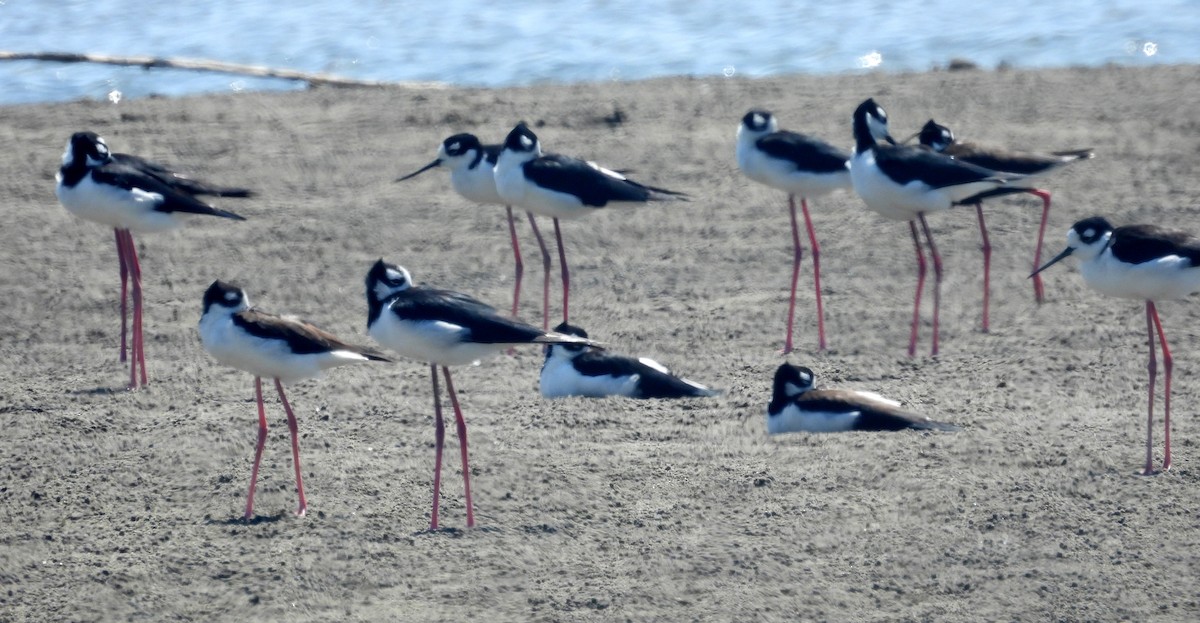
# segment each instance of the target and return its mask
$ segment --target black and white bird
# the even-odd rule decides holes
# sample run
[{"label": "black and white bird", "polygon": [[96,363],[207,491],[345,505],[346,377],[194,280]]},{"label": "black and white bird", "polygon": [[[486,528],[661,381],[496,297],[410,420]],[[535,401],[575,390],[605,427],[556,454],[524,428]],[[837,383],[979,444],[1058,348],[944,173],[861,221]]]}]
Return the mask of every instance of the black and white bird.
[{"label": "black and white bird", "polygon": [[767,409],[767,429],[769,434],[801,432],[894,431],[909,429],[951,431],[960,430],[955,425],[934,421],[925,416],[904,410],[899,403],[871,392],[842,389],[814,389],[815,377],[810,368],[783,363],[775,372],[771,400]]},{"label": "black and white bird", "polygon": [[493,308],[465,294],[453,291],[415,285],[407,269],[379,259],[370,269],[365,279],[369,335],[379,343],[407,358],[430,363],[435,413],[435,462],[433,506],[431,516],[431,530],[437,530],[444,425],[439,394],[437,368],[441,366],[455,415],[461,453],[468,528],[474,526],[473,505],[470,490],[466,426],[448,367],[471,363],[497,354],[514,345],[576,344],[597,345],[592,340],[542,330],[514,319],[502,316]]},{"label": "black and white bird", "polygon": [[[922,146],[962,161],[996,171],[1025,175],[1019,183],[1013,183],[959,201],[959,205],[975,205],[982,238],[982,249],[984,257],[984,281],[982,331],[989,331],[990,274],[991,247],[982,210],[982,201],[987,198],[1019,193],[1033,194],[1042,200],[1043,208],[1033,263],[1034,270],[1040,265],[1044,236],[1051,204],[1051,195],[1048,191],[1032,186],[1036,181],[1068,164],[1093,157],[1093,149],[1077,149],[1051,152],[1047,154],[1013,150],[957,140],[949,128],[930,119],[915,136]],[[1033,278],[1036,301],[1040,304],[1044,299],[1044,288],[1040,275]]]},{"label": "black and white bird", "polygon": [[737,133],[736,157],[740,169],[751,179],[787,193],[792,227],[793,263],[785,342],[782,353],[786,354],[794,350],[792,340],[797,282],[802,254],[794,197],[799,196],[811,249],[816,299],[819,351],[827,348],[820,280],[820,249],[807,205],[807,199],[820,197],[836,190],[851,188],[848,160],[849,154],[819,139],[798,133],[779,129],[775,118],[769,111],[751,110],[743,118]]},{"label": "black and white bird", "polygon": [[935,276],[931,355],[938,355],[940,292],[943,272],[942,264],[925,217],[926,213],[946,211],[966,199],[1020,181],[1023,176],[989,170],[916,146],[897,145],[888,132],[887,113],[872,99],[866,99],[853,113],[853,131],[856,144],[850,171],[854,189],[870,209],[887,218],[908,221],[917,254],[918,275],[908,353],[911,358],[915,353],[919,322],[920,300],[925,280],[926,264],[916,223],[920,222],[933,260]]},{"label": "black and white bird", "polygon": [[199,333],[204,348],[219,362],[255,375],[255,391],[258,410],[258,434],[244,519],[252,519],[256,480],[267,435],[267,423],[262,395],[262,378],[274,379],[276,390],[286,413],[291,437],[296,484],[299,497],[297,515],[304,516],[307,506],[302,482],[298,440],[298,423],[284,392],[283,383],[315,377],[327,369],[350,364],[372,361],[391,362],[390,358],[374,349],[350,344],[306,322],[292,317],[275,315],[251,307],[245,290],[219,280],[212,283],[204,294],[202,315],[199,322]]},{"label": "black and white bird", "polygon": [[[545,359],[541,372],[539,386],[542,397],[555,398],[572,396],[593,397],[620,396],[643,399],[661,398],[666,399],[717,396],[718,392],[696,382],[676,376],[656,361],[646,358],[635,358],[613,354],[584,344],[558,344],[545,346]],[[555,327],[554,332],[585,338],[590,337],[584,329],[564,322]]]},{"label": "black and white bird", "polygon": [[178,174],[166,167],[132,155],[111,153],[103,139],[93,132],[76,132],[68,141],[57,176],[56,194],[64,207],[76,216],[114,228],[121,281],[121,325],[120,360],[126,361],[127,301],[129,281],[132,280],[132,335],[129,344],[131,365],[129,388],[134,389],[147,383],[142,326],[143,305],[140,267],[132,232],[154,232],[172,229],[184,223],[183,214],[199,214],[245,221],[241,216],[209,205],[195,198],[196,194],[242,197],[252,194],[246,189],[214,187]]},{"label": "black and white bird", "polygon": [[[515,269],[512,316],[517,317],[524,268],[512,208],[500,196],[496,188],[494,169],[502,146],[497,144],[483,144],[474,134],[460,133],[446,138],[439,147],[437,159],[420,169],[397,179],[398,182],[412,178],[430,169],[444,165],[450,169],[451,185],[458,194],[475,203],[505,206],[515,263]],[[543,328],[548,327],[549,283],[551,257],[532,213],[526,212],[529,223],[541,249],[544,271],[543,296]]]},{"label": "black and white bird", "polygon": [[1145,301],[1149,350],[1149,400],[1148,404],[1145,475],[1153,474],[1152,436],[1154,392],[1157,364],[1154,345],[1156,336],[1161,348],[1165,375],[1164,394],[1164,454],[1162,470],[1169,470],[1171,463],[1170,440],[1170,408],[1173,361],[1156,307],[1156,301],[1182,299],[1200,290],[1200,238],[1189,233],[1164,228],[1154,225],[1131,225],[1114,228],[1105,218],[1096,216],[1079,221],[1068,231],[1066,249],[1037,270],[1034,275],[1071,255],[1080,260],[1080,272],[1088,286],[1104,295]]},{"label": "black and white bird", "polygon": [[580,218],[610,205],[686,200],[686,194],[638,183],[617,172],[588,161],[552,153],[543,153],[537,136],[523,123],[519,123],[507,136],[494,170],[497,191],[506,203],[520,207],[534,214],[553,218],[563,286],[563,322],[569,321],[569,272],[558,219]]}]

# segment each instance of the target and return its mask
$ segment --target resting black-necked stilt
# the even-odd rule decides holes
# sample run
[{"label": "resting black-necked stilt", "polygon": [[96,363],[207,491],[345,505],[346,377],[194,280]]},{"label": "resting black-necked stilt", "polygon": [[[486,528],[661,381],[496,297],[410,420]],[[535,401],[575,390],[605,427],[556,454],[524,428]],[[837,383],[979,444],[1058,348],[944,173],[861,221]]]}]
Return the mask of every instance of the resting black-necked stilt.
[{"label": "resting black-necked stilt", "polygon": [[543,153],[537,137],[524,123],[519,123],[507,136],[494,170],[497,190],[506,203],[518,206],[532,213],[553,218],[563,286],[563,322],[569,321],[569,273],[558,220],[582,217],[610,204],[686,200],[686,194],[640,184],[629,179],[619,172],[604,168],[594,163],[553,153]]},{"label": "resting black-necked stilt", "polygon": [[114,227],[121,280],[121,334],[120,361],[126,360],[126,322],[128,283],[132,278],[133,326],[129,346],[131,363],[129,388],[134,389],[147,383],[142,326],[143,311],[140,266],[131,231],[152,232],[172,229],[182,224],[181,214],[201,214],[244,220],[240,215],[213,207],[196,199],[194,195],[250,196],[250,190],[214,187],[182,176],[161,165],[128,154],[112,154],[103,139],[93,132],[77,132],[69,139],[57,177],[56,194],[64,207],[77,217]]},{"label": "resting black-necked stilt", "polygon": [[1105,295],[1145,301],[1149,351],[1149,381],[1145,475],[1152,475],[1152,439],[1154,388],[1157,370],[1155,347],[1156,332],[1161,348],[1165,374],[1164,395],[1164,448],[1163,471],[1170,469],[1170,407],[1173,361],[1157,311],[1156,301],[1183,298],[1200,290],[1200,239],[1190,234],[1153,225],[1131,225],[1114,228],[1104,217],[1092,217],[1075,223],[1068,232],[1066,249],[1035,271],[1035,275],[1068,256],[1075,255],[1080,259],[1080,271],[1089,287]]},{"label": "resting black-necked stilt", "polygon": [[772,397],[767,409],[767,428],[769,434],[796,432],[893,431],[908,429],[953,431],[960,430],[957,426],[931,420],[927,417],[904,410],[899,403],[871,392],[842,389],[814,390],[815,376],[810,368],[783,363],[775,372]]},{"label": "resting black-necked stilt", "polygon": [[827,348],[820,280],[820,249],[807,205],[807,198],[815,198],[839,189],[852,187],[848,166],[849,154],[821,140],[794,132],[779,130],[776,118],[767,111],[751,110],[743,118],[738,130],[736,154],[739,167],[751,179],[787,193],[792,226],[793,264],[785,343],[781,354],[787,354],[793,350],[792,336],[797,282],[802,255],[794,197],[799,196],[811,248],[817,309],[818,347],[821,351]]},{"label": "resting black-necked stilt", "polygon": [[[539,389],[544,398],[554,398],[572,396],[595,397],[620,396],[643,399],[705,397],[716,396],[718,392],[696,382],[673,375],[669,370],[654,360],[616,355],[582,344],[558,344],[545,347],[546,355],[540,376]],[[583,329],[564,322],[555,327],[554,332],[586,338],[589,334]]]},{"label": "resting black-necked stilt", "polygon": [[[496,188],[494,168],[503,146],[494,144],[484,145],[474,134],[462,133],[446,138],[439,148],[437,159],[414,172],[399,178],[395,181],[404,181],[435,167],[443,165],[449,166],[452,186],[458,194],[471,201],[482,204],[505,205],[515,262],[515,271],[512,316],[517,317],[524,268],[512,208],[500,196]],[[549,285],[551,256],[532,213],[527,212],[529,223],[541,250],[544,271],[543,296],[543,328],[548,327]]]},{"label": "resting black-necked stilt", "polygon": [[[938,355],[940,292],[942,277],[942,264],[925,217],[926,213],[947,210],[967,198],[999,188],[1023,178],[1019,175],[997,172],[970,164],[920,147],[897,145],[888,132],[886,112],[872,99],[868,99],[858,106],[853,115],[853,131],[856,143],[855,153],[851,160],[851,178],[855,190],[870,209],[887,218],[908,221],[917,254],[918,276],[908,354],[915,355],[919,321],[920,300],[925,278],[926,265],[915,221],[920,221],[933,260],[935,276],[931,355]],[[891,145],[879,145],[878,140],[887,141]]]},{"label": "resting black-necked stilt", "polygon": [[454,412],[461,451],[468,528],[474,526],[473,505],[470,490],[466,425],[451,378],[448,366],[466,364],[494,355],[511,346],[525,344],[596,344],[588,339],[544,331],[520,321],[502,316],[493,308],[467,295],[457,292],[415,285],[408,270],[380,259],[370,268],[365,281],[368,306],[368,332],[378,342],[407,358],[430,363],[435,411],[435,462],[433,506],[431,516],[431,531],[438,528],[439,491],[444,430],[438,386],[437,367],[441,366]]},{"label": "resting black-necked stilt", "polygon": [[267,435],[267,423],[262,393],[262,377],[273,379],[287,418],[291,439],[296,483],[299,499],[297,515],[304,516],[307,506],[302,482],[298,438],[298,423],[284,392],[283,383],[315,377],[325,370],[338,366],[369,361],[391,361],[388,357],[371,348],[349,344],[314,326],[298,319],[268,313],[252,308],[244,290],[222,281],[214,281],[205,292],[199,330],[201,341],[205,349],[221,363],[254,374],[258,414],[258,434],[244,519],[252,519],[256,480]]},{"label": "resting black-necked stilt", "polygon": [[[1092,149],[1081,149],[1058,151],[1045,154],[1012,150],[956,140],[951,130],[930,119],[917,135],[922,146],[966,162],[992,170],[1027,176],[1020,182],[967,198],[957,203],[975,206],[982,236],[984,260],[984,282],[982,330],[986,332],[989,328],[990,272],[991,249],[982,209],[982,201],[987,198],[1018,193],[1031,193],[1042,200],[1043,208],[1033,264],[1034,270],[1040,265],[1044,236],[1051,204],[1051,195],[1048,191],[1030,186],[1034,181],[1070,163],[1094,157]],[[1040,304],[1044,299],[1044,288],[1040,275],[1034,275],[1035,300]]]}]

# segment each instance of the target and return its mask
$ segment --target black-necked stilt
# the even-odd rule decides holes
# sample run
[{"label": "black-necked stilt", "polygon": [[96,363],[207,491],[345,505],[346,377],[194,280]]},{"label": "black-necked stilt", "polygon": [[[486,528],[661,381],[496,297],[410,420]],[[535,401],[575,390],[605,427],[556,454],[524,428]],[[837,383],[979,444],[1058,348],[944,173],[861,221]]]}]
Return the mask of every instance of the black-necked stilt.
[{"label": "black-necked stilt", "polygon": [[784,363],[775,372],[772,397],[767,409],[767,429],[769,434],[800,432],[893,431],[908,429],[953,431],[960,430],[957,426],[931,420],[927,417],[903,410],[899,403],[871,392],[842,389],[813,390],[815,380],[813,372],[808,368]]},{"label": "black-necked stilt", "polygon": [[[853,115],[853,131],[856,143],[855,152],[851,160],[851,178],[855,190],[870,209],[887,218],[908,221],[917,254],[918,275],[908,355],[915,355],[919,318],[920,300],[925,278],[926,265],[915,221],[920,221],[933,259],[935,276],[932,342],[932,355],[938,355],[940,292],[942,277],[942,264],[925,217],[926,213],[947,210],[967,198],[999,188],[1021,179],[1020,175],[997,172],[951,158],[920,147],[897,145],[888,132],[886,112],[872,99],[868,99],[858,106]],[[886,141],[892,145],[879,145],[878,140]]]},{"label": "black-necked stilt", "polygon": [[296,485],[299,497],[297,515],[304,516],[307,506],[302,481],[298,439],[298,423],[284,392],[283,383],[315,377],[325,370],[338,366],[369,361],[391,361],[388,357],[371,348],[349,344],[312,325],[294,318],[271,314],[251,308],[245,290],[221,281],[214,281],[206,291],[203,300],[203,311],[199,324],[200,339],[205,349],[221,363],[254,374],[258,414],[258,434],[244,519],[252,519],[256,480],[267,435],[267,423],[262,395],[262,377],[274,379],[276,389],[287,416],[292,445]]},{"label": "black-necked stilt", "polygon": [[821,140],[794,132],[779,130],[776,118],[767,111],[751,110],[743,118],[738,130],[736,154],[739,167],[751,179],[787,193],[792,226],[793,264],[785,343],[782,353],[787,354],[793,350],[792,336],[797,282],[802,255],[794,198],[799,195],[811,248],[816,298],[819,350],[827,348],[820,280],[820,250],[808,209],[807,198],[815,198],[839,189],[851,187],[848,164],[849,154]]},{"label": "black-necked stilt", "polygon": [[497,190],[505,202],[553,219],[563,285],[563,322],[569,321],[569,272],[558,219],[579,218],[611,204],[686,200],[686,194],[640,184],[629,179],[619,172],[607,169],[594,163],[553,153],[543,153],[537,137],[524,123],[519,123],[507,136],[494,170]]},{"label": "black-necked stilt", "polygon": [[121,334],[120,361],[126,360],[126,304],[128,281],[132,278],[133,327],[130,345],[131,360],[129,388],[134,389],[147,383],[142,326],[143,313],[140,265],[131,231],[152,232],[171,229],[182,224],[181,214],[202,214],[244,220],[240,215],[213,207],[196,199],[194,195],[249,196],[251,192],[244,189],[214,187],[182,176],[161,165],[128,154],[112,154],[103,139],[92,132],[77,132],[69,139],[57,177],[56,194],[64,207],[77,217],[114,227],[121,282]]},{"label": "black-necked stilt", "polygon": [[[399,178],[395,181],[404,181],[435,167],[443,165],[449,166],[452,186],[458,194],[471,201],[482,204],[505,205],[515,262],[515,271],[512,316],[517,317],[524,268],[512,208],[500,196],[496,188],[494,168],[502,146],[493,144],[485,145],[473,134],[462,133],[451,136],[444,140],[439,148],[437,159],[414,172]],[[527,212],[528,221],[541,249],[544,270],[543,297],[543,328],[548,327],[548,301],[551,256],[532,213]]]},{"label": "black-necked stilt", "polygon": [[415,285],[408,270],[380,260],[372,266],[365,279],[368,308],[368,332],[378,342],[407,358],[430,363],[435,411],[435,468],[431,530],[438,529],[439,492],[444,429],[438,386],[437,367],[441,366],[454,412],[461,451],[468,528],[474,525],[473,505],[470,490],[466,425],[451,378],[448,366],[466,364],[494,355],[513,345],[532,344],[596,344],[587,339],[545,331],[499,314],[495,309],[467,295],[457,292]]},{"label": "black-necked stilt", "polygon": [[[718,392],[696,382],[673,375],[668,369],[652,359],[627,357],[608,353],[583,344],[548,345],[539,383],[540,393],[547,398],[574,396],[593,397],[622,396],[640,399],[705,397],[716,396]],[[555,327],[554,332],[586,338],[589,334],[583,329],[564,322]]]},{"label": "black-necked stilt", "polygon": [[1074,224],[1068,233],[1066,249],[1035,271],[1035,275],[1068,256],[1074,255],[1080,259],[1080,271],[1089,287],[1105,295],[1145,301],[1149,351],[1149,392],[1145,475],[1152,475],[1152,439],[1154,388],[1157,370],[1155,347],[1156,333],[1161,348],[1165,374],[1164,395],[1164,448],[1163,470],[1170,469],[1170,404],[1173,361],[1157,311],[1156,301],[1183,298],[1200,290],[1200,239],[1190,234],[1153,225],[1131,225],[1114,228],[1104,217],[1091,217]]},{"label": "black-necked stilt", "polygon": [[[989,328],[990,272],[991,249],[982,209],[982,200],[992,197],[1018,193],[1028,193],[1039,197],[1044,202],[1033,264],[1034,270],[1040,265],[1044,236],[1051,204],[1050,192],[1029,185],[1035,180],[1069,163],[1093,157],[1093,149],[1083,149],[1059,151],[1044,154],[1012,150],[966,142],[957,141],[950,129],[930,119],[917,135],[922,146],[966,162],[992,170],[1020,174],[1026,176],[1020,183],[1010,185],[961,200],[960,204],[975,205],[982,237],[984,260],[984,282],[982,330],[986,332]],[[1040,304],[1044,299],[1044,288],[1040,275],[1034,277],[1035,300]]]}]

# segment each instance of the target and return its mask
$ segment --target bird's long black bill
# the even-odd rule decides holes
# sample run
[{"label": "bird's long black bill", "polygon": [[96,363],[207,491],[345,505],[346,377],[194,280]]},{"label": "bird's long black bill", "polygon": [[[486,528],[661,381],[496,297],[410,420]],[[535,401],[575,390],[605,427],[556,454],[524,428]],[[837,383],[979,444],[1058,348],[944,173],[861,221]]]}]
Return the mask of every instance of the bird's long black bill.
[{"label": "bird's long black bill", "polygon": [[892,145],[895,146],[899,144],[890,134],[889,134],[885,136],[885,140]]},{"label": "bird's long black bill", "polygon": [[1050,260],[1045,264],[1030,274],[1030,278],[1036,275],[1069,256],[1075,249],[1071,247],[1067,247],[1065,250]]},{"label": "bird's long black bill", "polygon": [[921,132],[916,132],[906,138],[902,141],[901,140],[901,144],[907,144],[913,140],[914,139],[920,136]]},{"label": "bird's long black bill", "polygon": [[432,168],[436,167],[440,165],[442,161],[439,159],[437,159],[418,170],[412,173],[402,177],[396,179],[395,182],[403,181],[411,178]]}]

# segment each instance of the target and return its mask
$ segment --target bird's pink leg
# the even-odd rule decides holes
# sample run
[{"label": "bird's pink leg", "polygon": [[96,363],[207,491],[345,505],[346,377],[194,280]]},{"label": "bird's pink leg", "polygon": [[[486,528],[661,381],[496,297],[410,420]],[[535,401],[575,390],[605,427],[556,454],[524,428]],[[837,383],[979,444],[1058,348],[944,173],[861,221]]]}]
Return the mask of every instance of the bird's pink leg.
[{"label": "bird's pink leg", "polygon": [[981,249],[983,253],[984,266],[983,269],[983,294],[982,331],[986,333],[989,329],[990,276],[990,267],[992,250],[987,231],[981,203],[977,203],[976,207],[982,238],[982,244]]},{"label": "bird's pink leg", "polygon": [[433,484],[433,500],[430,530],[435,532],[438,528],[438,512],[440,497],[440,478],[445,428],[440,403],[440,394],[436,364],[431,364],[431,370],[435,415],[435,470]]},{"label": "bird's pink leg", "polygon": [[559,219],[554,218],[553,221],[558,252],[560,263],[561,274],[563,285],[563,323],[568,322],[569,312],[569,271],[565,256],[565,250],[560,229]]},{"label": "bird's pink leg", "polygon": [[1165,380],[1164,385],[1164,450],[1163,471],[1169,470],[1171,465],[1170,438],[1170,412],[1173,360],[1160,321],[1155,304],[1149,300],[1149,307],[1159,338],[1161,347]]},{"label": "bird's pink leg", "polygon": [[126,362],[127,334],[127,303],[128,291],[127,287],[128,277],[128,267],[126,261],[126,255],[122,241],[121,231],[118,229],[114,229],[118,256],[121,286],[120,301],[121,326],[120,343],[120,351],[119,362]]},{"label": "bird's pink leg", "polygon": [[921,224],[930,249],[935,274],[934,293],[934,302],[932,332],[932,341],[931,356],[937,356],[939,351],[939,337],[940,293],[943,275],[943,268],[940,256],[937,250],[924,214],[918,215]]},{"label": "bird's pink leg", "polygon": [[1156,313],[1154,303],[1147,299],[1146,304],[1146,316],[1148,332],[1149,359],[1148,364],[1149,381],[1148,386],[1148,412],[1146,446],[1146,464],[1144,470],[1144,475],[1153,475],[1152,435],[1154,394],[1157,368],[1155,349],[1154,317]]},{"label": "bird's pink leg", "polygon": [[262,395],[261,378],[255,376],[255,388],[259,422],[257,441],[245,512],[244,519],[248,521],[253,518],[253,506],[256,482],[263,450],[267,436],[267,423]]},{"label": "bird's pink leg", "polygon": [[[825,334],[820,275],[820,249],[807,206],[806,199],[802,196],[801,205],[810,242],[812,262],[813,264],[816,299],[819,340],[819,350],[825,350],[827,346]],[[795,233],[795,225],[793,221],[793,230]],[[793,287],[793,301],[794,299],[794,285]]]},{"label": "bird's pink leg", "polygon": [[915,221],[909,221],[910,228],[917,256],[918,270],[918,277],[914,300],[914,307],[908,352],[909,357],[915,356],[916,343],[918,335],[920,302],[926,274],[926,263]]},{"label": "bird's pink leg", "polygon": [[[1038,189],[1031,189],[1026,191],[1041,198],[1043,202],[1043,210],[1033,265],[1035,270],[1041,266],[1041,256],[1044,236],[1047,224],[1051,203],[1051,199],[1050,194],[1046,191]],[[1044,300],[1044,289],[1042,280],[1040,274],[1034,274],[1033,279],[1036,303],[1041,304]]]},{"label": "bird's pink leg", "polygon": [[298,423],[293,411],[285,395],[280,378],[275,378],[275,386],[287,416],[288,426],[291,438],[296,482],[299,498],[299,506],[295,515],[302,517],[306,514],[307,505],[303,487],[301,466],[298,439]]},{"label": "bird's pink leg", "polygon": [[470,486],[470,474],[468,458],[468,449],[466,424],[452,382],[450,372],[447,367],[443,366],[443,372],[447,386],[449,396],[455,413],[457,433],[460,442],[460,446],[464,484],[464,493],[466,504],[467,525],[468,529],[474,527],[473,505]]},{"label": "bird's pink leg", "polygon": [[140,381],[141,386],[147,384],[145,365],[142,324],[143,310],[140,265],[132,235],[127,228],[118,231],[118,236],[124,248],[126,262],[132,284],[132,297],[133,308],[132,333],[130,341],[130,348],[131,360],[129,389],[137,389],[139,385],[138,368],[140,362],[141,370]]},{"label": "bird's pink leg", "polygon": [[519,299],[523,273],[523,265],[512,208],[511,206],[506,206],[506,211],[515,261],[514,293],[513,298],[512,311],[511,315],[515,318],[518,313]]},{"label": "bird's pink leg", "polygon": [[551,271],[551,256],[544,239],[537,226],[533,213],[527,212],[528,219],[532,230],[538,243],[542,256],[544,272],[543,275],[543,330],[549,330],[549,287]]},{"label": "bird's pink leg", "polygon": [[793,195],[789,193],[788,198],[793,244],[793,269],[791,277],[791,285],[786,330],[785,345],[779,354],[786,355],[793,351],[793,331],[795,302],[799,271],[801,263],[803,250],[799,239],[798,224],[794,199]]}]

